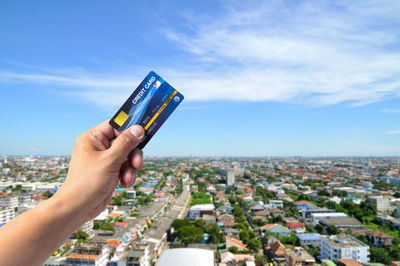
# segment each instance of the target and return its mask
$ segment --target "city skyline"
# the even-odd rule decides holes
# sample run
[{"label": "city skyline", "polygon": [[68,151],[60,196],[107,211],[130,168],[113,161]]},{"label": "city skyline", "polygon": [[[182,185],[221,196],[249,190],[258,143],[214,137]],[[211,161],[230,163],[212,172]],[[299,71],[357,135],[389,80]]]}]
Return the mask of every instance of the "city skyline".
[{"label": "city skyline", "polygon": [[365,1],[346,3],[309,3],[293,1],[266,3],[255,1],[245,3],[217,1],[204,3],[158,1],[151,3],[136,3],[124,2],[113,4],[102,1],[77,4],[47,2],[41,5],[25,1],[21,3],[2,3],[0,13],[0,96],[2,100],[0,116],[4,128],[0,134],[0,155],[70,155],[76,136],[112,116],[150,70],[155,71],[185,96],[185,101],[171,116],[144,150],[146,156],[332,156],[398,156],[400,152],[400,64],[400,41],[398,3]]}]

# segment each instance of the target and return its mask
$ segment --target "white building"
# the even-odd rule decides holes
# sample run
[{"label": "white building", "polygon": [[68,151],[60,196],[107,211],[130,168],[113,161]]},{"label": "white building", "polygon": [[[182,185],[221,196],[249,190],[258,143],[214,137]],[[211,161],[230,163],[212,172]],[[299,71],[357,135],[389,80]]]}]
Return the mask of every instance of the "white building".
[{"label": "white building", "polygon": [[372,203],[372,204],[376,205],[377,210],[382,212],[389,211],[391,210],[390,199],[382,196],[371,196],[368,198],[368,202]]},{"label": "white building", "polygon": [[324,259],[328,259],[333,261],[339,259],[352,259],[358,262],[363,263],[369,263],[369,246],[351,236],[345,235],[339,236],[321,236],[320,253],[321,260]]},{"label": "white building", "polygon": [[227,170],[226,179],[226,185],[228,186],[232,186],[235,182],[235,172],[232,170]]},{"label": "white building", "polygon": [[176,248],[174,249],[168,249],[163,252],[161,256],[160,261],[155,265],[160,266],[168,266],[172,265],[177,266],[214,266],[214,252],[211,250],[202,249],[194,248]]},{"label": "white building", "polygon": [[20,194],[19,196],[18,194],[18,206],[21,207],[31,206],[33,202],[32,197],[31,195]]},{"label": "white building", "polygon": [[198,204],[200,205],[195,205],[191,207],[188,213],[188,218],[201,218],[204,214],[213,215],[214,213],[214,205],[212,204]]},{"label": "white building", "polygon": [[0,207],[0,225],[4,224],[10,221],[15,218],[15,213],[14,208]]},{"label": "white building", "polygon": [[94,223],[93,220],[90,220],[88,221],[81,226],[79,230],[88,233],[86,234],[90,234],[92,232]]},{"label": "white building", "polygon": [[269,207],[272,208],[283,208],[283,201],[281,200],[270,200],[269,203]]},{"label": "white building", "polygon": [[123,248],[126,248],[122,253],[118,254],[116,253],[112,259],[110,261],[110,266],[149,266],[150,264],[150,256],[149,252],[150,248],[148,244],[140,244],[138,243],[134,245],[129,245]]},{"label": "white building", "polygon": [[6,195],[1,195],[0,198],[0,207],[6,207],[13,208],[18,207],[18,199],[17,197],[13,197]]}]

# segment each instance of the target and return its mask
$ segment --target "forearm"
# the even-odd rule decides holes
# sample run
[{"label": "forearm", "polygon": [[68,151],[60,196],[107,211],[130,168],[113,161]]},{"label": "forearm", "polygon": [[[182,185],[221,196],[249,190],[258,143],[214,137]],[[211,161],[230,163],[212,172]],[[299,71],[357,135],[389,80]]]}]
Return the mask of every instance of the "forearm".
[{"label": "forearm", "polygon": [[64,243],[67,238],[83,224],[85,220],[74,208],[71,203],[64,200],[56,194],[50,199],[42,203],[36,207],[24,213],[4,226],[0,228],[0,265],[42,265],[51,255],[56,249]]}]

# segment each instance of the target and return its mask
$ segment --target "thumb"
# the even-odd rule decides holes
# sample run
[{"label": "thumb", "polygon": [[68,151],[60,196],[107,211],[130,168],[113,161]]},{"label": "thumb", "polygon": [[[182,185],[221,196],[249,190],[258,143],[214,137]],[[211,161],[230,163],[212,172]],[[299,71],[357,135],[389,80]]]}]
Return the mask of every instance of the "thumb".
[{"label": "thumb", "polygon": [[144,137],[144,130],[141,126],[137,125],[136,125],[125,131],[116,138],[113,143],[109,149],[109,151],[111,155],[115,160],[116,161],[120,161],[121,163],[126,160],[131,151],[134,150]]}]

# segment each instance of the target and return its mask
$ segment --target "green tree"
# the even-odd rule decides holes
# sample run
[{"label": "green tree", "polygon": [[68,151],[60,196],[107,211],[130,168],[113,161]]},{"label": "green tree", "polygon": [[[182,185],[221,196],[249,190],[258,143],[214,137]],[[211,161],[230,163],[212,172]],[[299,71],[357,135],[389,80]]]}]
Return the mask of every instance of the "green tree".
[{"label": "green tree", "polygon": [[267,257],[262,255],[255,255],[255,262],[257,266],[263,266],[267,264]]},{"label": "green tree", "polygon": [[372,262],[379,262],[384,264],[387,265],[391,264],[391,259],[388,253],[385,249],[376,247],[374,246],[370,246],[370,258]]},{"label": "green tree", "polygon": [[186,226],[190,226],[192,225],[189,219],[187,218],[183,218],[185,219],[175,219],[171,225],[171,227],[172,227],[176,230],[180,229],[182,227]]},{"label": "green tree", "polygon": [[89,235],[85,232],[79,230],[79,231],[74,232],[72,238],[80,240],[86,240],[88,236]]},{"label": "green tree", "polygon": [[115,196],[113,197],[112,198],[112,205],[122,206],[123,205],[122,198],[119,196]]},{"label": "green tree", "polygon": [[230,246],[232,247],[229,247],[228,251],[234,254],[237,254],[239,251],[238,247],[234,246]]},{"label": "green tree", "polygon": [[262,247],[261,243],[262,242],[255,238],[253,238],[249,240],[247,244],[248,248],[254,251],[254,252],[258,252],[258,250]]},{"label": "green tree", "polygon": [[200,242],[204,240],[204,238],[203,231],[199,228],[192,226],[182,226],[178,231],[178,235],[180,239],[186,246],[190,243]]},{"label": "green tree", "polygon": [[336,226],[332,225],[329,225],[327,228],[327,230],[328,234],[332,235],[336,235],[338,234],[338,230]]}]

